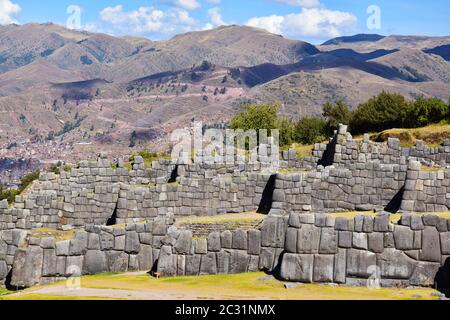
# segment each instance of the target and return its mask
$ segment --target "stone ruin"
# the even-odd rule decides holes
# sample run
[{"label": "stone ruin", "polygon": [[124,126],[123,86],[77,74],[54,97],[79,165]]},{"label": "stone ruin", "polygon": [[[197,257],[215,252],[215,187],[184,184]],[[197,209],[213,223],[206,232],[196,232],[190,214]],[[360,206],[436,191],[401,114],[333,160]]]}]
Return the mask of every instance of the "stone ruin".
[{"label": "stone ruin", "polygon": [[[175,164],[167,160],[154,161],[151,168],[146,168],[142,158],[136,157],[131,172],[120,162],[114,167],[104,156],[95,161],[83,161],[69,172],[43,173],[24,194],[17,196],[11,207],[6,201],[0,202],[0,282],[10,288],[23,288],[83,275],[107,272],[153,271],[165,276],[242,273],[261,270],[272,273],[278,278],[286,281],[364,286],[373,283],[386,287],[433,286],[441,278],[448,277],[450,260],[450,221],[432,213],[450,211],[450,141],[432,149],[420,141],[412,148],[401,147],[399,140],[391,138],[387,143],[372,142],[366,134],[362,140],[354,140],[342,125],[327,144],[316,144],[310,157],[298,160],[293,149],[283,153],[277,172],[258,164],[240,163],[232,167],[221,164]],[[260,227],[214,231],[203,237],[193,237],[193,231],[176,225],[180,217],[215,215],[259,211],[267,215]],[[37,236],[35,231],[43,228],[72,231],[73,237],[69,239]],[[374,211],[372,215],[364,214],[348,217],[330,213],[347,211]],[[390,221],[391,213],[402,212],[401,220],[397,224]]]}]

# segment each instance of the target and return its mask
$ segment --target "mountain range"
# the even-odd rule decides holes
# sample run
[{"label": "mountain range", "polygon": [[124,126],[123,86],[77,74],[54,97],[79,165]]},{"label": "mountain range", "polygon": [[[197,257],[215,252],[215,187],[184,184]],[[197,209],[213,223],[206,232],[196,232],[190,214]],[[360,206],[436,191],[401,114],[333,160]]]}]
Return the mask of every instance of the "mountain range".
[{"label": "mountain range", "polygon": [[450,37],[358,35],[331,39],[317,46],[301,41],[288,39],[261,29],[233,25],[178,35],[168,40],[158,41],[135,37],[118,37],[90,32],[70,30],[55,24],[0,25],[0,147],[0,156],[20,156],[47,160],[62,159],[73,161],[89,153],[103,150],[113,153],[130,153],[130,147],[137,149],[147,147],[156,150],[168,148],[168,133],[177,128],[187,126],[194,120],[203,121],[205,125],[214,126],[225,123],[238,112],[243,102],[280,102],[282,114],[293,118],[320,114],[322,103],[342,99],[353,108],[383,90],[400,93],[411,99],[421,96],[432,96],[447,100],[450,98]]}]

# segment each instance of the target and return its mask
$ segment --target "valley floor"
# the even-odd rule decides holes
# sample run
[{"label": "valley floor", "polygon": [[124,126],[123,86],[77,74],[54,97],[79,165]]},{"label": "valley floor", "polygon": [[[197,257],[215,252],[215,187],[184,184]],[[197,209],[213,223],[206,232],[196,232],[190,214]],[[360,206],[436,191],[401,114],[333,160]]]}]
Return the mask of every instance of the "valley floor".
[{"label": "valley floor", "polygon": [[0,300],[177,300],[219,300],[275,300],[279,299],[288,300],[437,300],[440,292],[426,288],[390,289],[385,288],[377,289],[311,284],[301,284],[290,289],[285,289],[285,283],[263,273],[250,273],[234,275],[223,275],[192,277],[180,277],[155,279],[144,273],[106,274],[82,277],[80,289],[70,289],[65,282],[31,288],[17,293],[8,293],[2,296],[0,290]]}]

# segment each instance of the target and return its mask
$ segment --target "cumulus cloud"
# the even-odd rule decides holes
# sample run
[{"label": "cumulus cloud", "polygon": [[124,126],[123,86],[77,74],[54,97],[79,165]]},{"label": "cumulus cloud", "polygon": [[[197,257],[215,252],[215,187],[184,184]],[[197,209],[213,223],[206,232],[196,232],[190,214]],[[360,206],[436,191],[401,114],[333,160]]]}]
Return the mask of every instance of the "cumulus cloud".
[{"label": "cumulus cloud", "polygon": [[173,6],[182,8],[188,10],[194,10],[200,8],[201,6],[198,0],[159,0],[159,2],[168,4]]},{"label": "cumulus cloud", "polygon": [[178,8],[171,8],[165,11],[152,7],[140,7],[136,10],[130,11],[124,11],[122,4],[117,6],[104,8],[100,13],[101,25],[95,24],[88,25],[87,29],[91,31],[100,31],[115,34],[162,34],[169,35],[177,33],[191,31],[198,22],[190,16],[188,11]]},{"label": "cumulus cloud", "polygon": [[21,11],[21,9],[19,5],[14,3],[9,0],[0,0],[0,24],[3,25],[14,23],[18,23],[17,22],[13,17],[13,16]]},{"label": "cumulus cloud", "polygon": [[226,25],[227,24],[223,21],[220,10],[218,7],[213,8],[208,10],[208,15],[213,25],[216,26]]},{"label": "cumulus cloud", "polygon": [[346,12],[329,10],[325,8],[302,8],[300,13],[296,14],[290,14],[282,16],[276,15],[261,17],[255,17],[249,20],[246,25],[265,29],[270,32],[292,37],[313,37],[321,39],[340,36],[344,31],[351,29],[356,25],[357,19],[353,14]]}]

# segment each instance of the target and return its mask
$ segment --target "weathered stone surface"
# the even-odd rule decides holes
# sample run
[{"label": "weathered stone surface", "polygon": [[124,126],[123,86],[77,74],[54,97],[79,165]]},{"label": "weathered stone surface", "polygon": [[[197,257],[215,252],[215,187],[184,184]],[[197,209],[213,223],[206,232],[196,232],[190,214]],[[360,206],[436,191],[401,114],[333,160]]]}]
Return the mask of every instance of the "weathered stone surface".
[{"label": "weathered stone surface", "polygon": [[79,255],[83,255],[86,253],[87,247],[87,241],[85,241],[81,239],[72,239],[71,241],[70,239],[69,255],[74,256]]},{"label": "weathered stone surface", "polygon": [[446,255],[450,255],[450,232],[445,232],[440,234],[440,239],[442,250],[442,254]]},{"label": "weathered stone surface", "polygon": [[83,274],[96,274],[101,273],[109,271],[108,270],[107,260],[105,252],[98,250],[88,250],[84,258],[83,270]]},{"label": "weathered stone surface", "polygon": [[201,255],[196,254],[194,255],[190,255],[186,256],[186,273],[185,271],[186,276],[190,276],[199,275],[200,269]]},{"label": "weathered stone surface", "polygon": [[354,248],[367,250],[368,248],[368,237],[366,233],[360,233],[354,232],[353,234],[352,245]]},{"label": "weathered stone surface", "polygon": [[403,252],[392,248],[386,248],[383,253],[378,255],[377,263],[380,269],[381,275],[383,278],[396,279],[409,279],[414,271],[415,265],[415,261],[410,258]]},{"label": "weathered stone surface", "polygon": [[313,262],[314,256],[311,254],[297,254],[287,253],[283,255],[280,274],[282,278],[288,281],[301,282],[311,283],[313,279]]},{"label": "weathered stone surface", "polygon": [[286,233],[285,248],[288,253],[297,253],[297,241],[298,229],[296,228],[289,227]]},{"label": "weathered stone surface", "polygon": [[261,250],[261,231],[259,230],[249,230],[247,234],[248,234],[248,253],[251,255],[259,255]]},{"label": "weathered stone surface", "polygon": [[410,284],[414,286],[434,286],[435,278],[438,271],[440,267],[440,263],[422,262],[418,262],[416,267],[410,279]]},{"label": "weathered stone surface", "polygon": [[217,266],[216,253],[214,252],[210,252],[205,255],[202,255],[200,267],[200,275],[210,275],[217,274]]},{"label": "weathered stone surface", "polygon": [[153,222],[153,235],[163,236],[166,235],[167,231],[167,227],[166,223],[165,218],[156,218]]},{"label": "weathered stone surface", "polygon": [[230,252],[227,250],[221,250],[221,251],[217,253],[217,270],[219,274],[228,274],[230,270]]},{"label": "weathered stone surface", "polygon": [[352,232],[346,231],[339,231],[338,236],[338,243],[339,247],[344,248],[351,248],[352,246],[353,236]]},{"label": "weathered stone surface", "polygon": [[142,244],[139,252],[137,256],[138,263],[139,267],[139,270],[149,271],[152,269],[153,265],[153,251],[151,246],[149,245]]},{"label": "weathered stone surface", "polygon": [[83,265],[84,256],[68,256],[66,260],[66,275],[69,276],[74,277],[78,277],[82,275],[82,271]]},{"label": "weathered stone surface", "polygon": [[333,282],[334,270],[334,255],[327,255],[321,254],[314,256],[313,279],[314,282]]},{"label": "weathered stone surface", "polygon": [[221,237],[219,232],[214,232],[208,235],[208,251],[212,251],[217,252],[221,250],[221,242],[220,244]]},{"label": "weathered stone surface", "polygon": [[346,263],[347,271],[347,275],[360,278],[368,278],[372,273],[370,267],[372,268],[376,267],[376,255],[377,254],[362,250],[350,249],[347,252],[347,259]]},{"label": "weathered stone surface", "polygon": [[346,279],[346,250],[344,249],[338,249],[338,253],[335,255],[334,264],[334,282],[337,283],[345,283]]},{"label": "weathered stone surface", "polygon": [[0,280],[2,280],[6,278],[8,273],[8,268],[6,262],[2,260],[0,260]]},{"label": "weathered stone surface", "polygon": [[114,238],[114,242],[113,246],[114,250],[120,251],[124,251],[125,250],[126,240],[126,236],[124,235],[120,235],[122,236],[117,236]]},{"label": "weathered stone surface", "polygon": [[231,254],[230,267],[230,273],[235,274],[248,272],[247,271],[249,261],[249,257],[246,251],[237,250],[233,250]]},{"label": "weathered stone surface", "polygon": [[271,271],[273,266],[274,266],[275,250],[274,248],[262,247],[261,250],[259,265],[259,269],[266,271]]},{"label": "weathered stone surface", "polygon": [[383,233],[374,232],[369,234],[368,235],[368,249],[376,253],[380,253],[383,252],[384,248],[384,237]]},{"label": "weathered stone surface", "polygon": [[389,214],[385,213],[386,214],[381,214],[376,216],[374,219],[374,223],[373,230],[376,232],[388,232],[389,230]]},{"label": "weathered stone surface", "polygon": [[177,272],[177,259],[176,255],[172,254],[172,247],[168,246],[162,246],[160,251],[157,270],[161,275],[166,276],[176,276]]},{"label": "weathered stone surface", "polygon": [[237,229],[232,232],[232,248],[234,249],[247,250],[248,246],[247,231],[241,229]]},{"label": "weathered stone surface", "polygon": [[232,235],[231,231],[227,230],[221,233],[221,244],[222,248],[224,248],[231,249],[232,243]]},{"label": "weathered stone surface", "polygon": [[394,228],[394,235],[395,247],[400,250],[410,250],[414,248],[414,231],[409,228],[409,227],[397,225]]},{"label": "weathered stone surface", "polygon": [[320,234],[321,229],[313,225],[302,225],[298,231],[297,240],[297,252],[302,253],[317,253],[319,248]]},{"label": "weathered stone surface", "polygon": [[57,261],[56,250],[54,249],[45,249],[44,248],[43,253],[42,275],[43,276],[56,276],[57,272]]},{"label": "weathered stone surface", "polygon": [[108,251],[107,254],[108,267],[110,272],[126,272],[128,269],[128,263],[129,259],[128,255],[124,252],[118,251]]},{"label": "weathered stone surface", "polygon": [[332,228],[322,228],[320,242],[319,249],[319,253],[326,254],[332,254],[336,253],[338,248],[337,243],[337,237],[338,239],[337,232]]},{"label": "weathered stone surface", "polygon": [[[100,249],[103,250],[108,250],[113,249],[115,245],[114,242],[114,237],[112,234],[105,232],[102,231],[100,234]],[[116,237],[116,239],[118,238],[120,237]]]},{"label": "weathered stone surface", "polygon": [[206,254],[207,252],[207,239],[201,238],[195,240],[195,253],[200,254]]},{"label": "weathered stone surface", "polygon": [[98,234],[94,233],[89,233],[88,242],[88,249],[91,250],[100,250],[100,238]]},{"label": "weathered stone surface", "polygon": [[435,227],[426,226],[422,233],[422,248],[420,251],[420,260],[424,261],[435,262],[441,262],[441,254],[440,239],[439,234]]},{"label": "weathered stone surface", "polygon": [[139,253],[140,249],[140,245],[138,233],[135,231],[128,231],[126,232],[125,245],[125,251],[128,253],[135,254]]},{"label": "weathered stone surface", "polygon": [[185,276],[186,270],[186,255],[177,255],[177,276]]},{"label": "weathered stone surface", "polygon": [[287,217],[268,216],[264,221],[261,229],[262,243],[262,247],[274,247],[283,248],[285,239],[285,234],[287,227]]},{"label": "weathered stone surface", "polygon": [[354,227],[354,221],[353,219],[349,219],[345,217],[337,217],[335,221],[335,229],[341,231],[353,231]]},{"label": "weathered stone surface", "polygon": [[189,254],[191,250],[192,242],[192,232],[189,230],[183,230],[179,235],[174,247],[176,253],[183,254]]},{"label": "weathered stone surface", "polygon": [[417,215],[411,215],[411,222],[410,220],[411,225],[411,229],[414,230],[423,230],[424,228],[424,226],[423,221],[421,216]]},{"label": "weathered stone surface", "polygon": [[61,241],[56,243],[56,254],[59,256],[68,256],[69,254],[70,240],[64,240],[66,241]]},{"label": "weathered stone surface", "polygon": [[42,273],[43,253],[43,249],[37,246],[32,246],[25,249],[18,249],[15,255],[11,283],[12,286],[22,288],[27,288],[39,284]]}]

